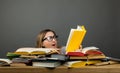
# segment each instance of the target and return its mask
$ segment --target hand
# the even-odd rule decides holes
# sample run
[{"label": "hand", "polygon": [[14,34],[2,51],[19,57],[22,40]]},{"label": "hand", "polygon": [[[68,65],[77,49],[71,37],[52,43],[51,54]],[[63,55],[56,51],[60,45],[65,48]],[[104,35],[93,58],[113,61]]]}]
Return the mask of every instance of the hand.
[{"label": "hand", "polygon": [[81,46],[80,44],[79,49],[76,50],[76,52],[81,52],[82,50],[82,44]]},{"label": "hand", "polygon": [[60,54],[60,49],[56,48],[52,48],[50,54],[51,54],[55,53]]},{"label": "hand", "polygon": [[81,46],[80,44],[79,49],[82,49],[82,45]]}]

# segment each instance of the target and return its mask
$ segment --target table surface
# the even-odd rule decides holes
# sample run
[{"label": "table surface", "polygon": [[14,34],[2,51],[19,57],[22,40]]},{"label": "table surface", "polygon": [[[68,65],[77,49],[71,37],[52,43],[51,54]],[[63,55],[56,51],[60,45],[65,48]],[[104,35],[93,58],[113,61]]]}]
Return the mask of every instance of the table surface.
[{"label": "table surface", "polygon": [[0,67],[0,73],[120,73],[120,63],[114,63],[116,64],[103,65],[97,66],[99,65],[95,66],[94,65],[88,66],[77,68],[69,68],[65,66],[60,66],[56,68],[52,69],[40,67],[27,66],[20,64],[18,64],[14,65],[16,64],[9,66]]}]

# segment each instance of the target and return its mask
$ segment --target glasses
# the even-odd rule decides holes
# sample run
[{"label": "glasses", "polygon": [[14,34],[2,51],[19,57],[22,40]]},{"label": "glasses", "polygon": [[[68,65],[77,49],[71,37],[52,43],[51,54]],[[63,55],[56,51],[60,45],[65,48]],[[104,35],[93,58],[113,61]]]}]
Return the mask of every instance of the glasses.
[{"label": "glasses", "polygon": [[43,41],[46,40],[50,42],[54,40],[53,39],[55,40],[59,37],[57,36],[49,36],[45,38],[41,41]]}]

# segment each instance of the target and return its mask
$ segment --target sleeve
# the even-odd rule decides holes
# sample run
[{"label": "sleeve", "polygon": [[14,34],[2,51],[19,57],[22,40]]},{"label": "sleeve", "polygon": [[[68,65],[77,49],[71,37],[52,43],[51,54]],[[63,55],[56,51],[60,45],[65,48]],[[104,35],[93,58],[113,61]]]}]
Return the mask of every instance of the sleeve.
[{"label": "sleeve", "polygon": [[62,54],[66,54],[66,46],[62,46],[64,47],[61,47],[61,49],[60,53]]}]

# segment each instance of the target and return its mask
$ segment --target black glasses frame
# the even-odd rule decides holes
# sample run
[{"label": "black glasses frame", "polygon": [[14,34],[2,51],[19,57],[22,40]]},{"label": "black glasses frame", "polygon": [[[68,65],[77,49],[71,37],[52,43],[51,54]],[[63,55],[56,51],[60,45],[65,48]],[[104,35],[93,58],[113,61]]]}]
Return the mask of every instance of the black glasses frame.
[{"label": "black glasses frame", "polygon": [[42,40],[42,41],[47,40],[50,42],[53,41],[54,38],[55,40],[59,37],[57,35],[55,36],[49,36],[43,39]]}]

